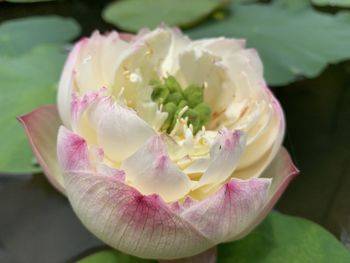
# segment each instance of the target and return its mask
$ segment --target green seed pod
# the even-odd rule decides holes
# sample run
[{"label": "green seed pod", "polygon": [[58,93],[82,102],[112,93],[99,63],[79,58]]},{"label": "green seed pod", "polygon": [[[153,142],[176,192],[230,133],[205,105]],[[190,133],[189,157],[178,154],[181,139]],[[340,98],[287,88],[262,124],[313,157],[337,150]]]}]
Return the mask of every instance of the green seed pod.
[{"label": "green seed pod", "polygon": [[172,76],[170,76],[166,78],[164,83],[166,87],[170,90],[171,94],[173,92],[178,92],[182,93],[182,89],[180,85],[177,80]]},{"label": "green seed pod", "polygon": [[153,91],[151,95],[151,99],[159,104],[163,104],[167,99],[169,95],[169,90],[161,86],[153,89]]},{"label": "green seed pod", "polygon": [[186,117],[188,117],[188,123],[191,124],[192,124],[194,133],[197,133],[198,131],[201,127],[201,121],[200,116],[196,111],[192,109],[188,109],[184,114],[183,116]]},{"label": "green seed pod", "polygon": [[199,103],[194,109],[195,112],[199,115],[201,122],[201,126],[205,125],[210,120],[211,116],[211,110],[210,106],[205,103]]},{"label": "green seed pod", "polygon": [[[183,100],[183,96],[182,93],[178,92],[172,92],[174,93],[170,93],[168,97],[167,95],[167,98],[166,103],[171,102],[175,103],[177,105]],[[169,93],[169,90],[168,91]]]},{"label": "green seed pod", "polygon": [[188,118],[188,125],[192,125],[194,135],[204,126],[208,123],[211,117],[211,109],[209,105],[203,102],[204,97],[203,90],[201,87],[194,85],[190,85],[183,91],[177,80],[172,76],[169,77],[165,78],[163,83],[158,80],[154,80],[150,81],[150,85],[153,87],[153,91],[151,95],[151,99],[158,104],[163,104],[162,112],[168,112],[168,117],[164,122],[161,129],[170,133],[174,128],[179,117],[179,113],[187,106],[186,110],[181,117]]},{"label": "green seed pod", "polygon": [[178,112],[182,110],[185,106],[188,106],[188,102],[185,100],[181,100],[178,104],[177,108],[178,106]]},{"label": "green seed pod", "polygon": [[199,103],[203,102],[203,92],[201,88],[197,86],[193,85],[191,85],[184,90],[184,94],[185,98],[188,102],[188,105],[192,108],[199,104]]},{"label": "green seed pod", "polygon": [[177,107],[175,112],[174,117],[172,120],[171,124],[168,129],[168,132],[172,132],[171,131],[174,127],[176,123],[176,121],[180,112],[184,107],[188,105],[186,100],[181,100],[176,107]]},{"label": "green seed pod", "polygon": [[158,87],[162,86],[162,83],[158,80],[150,80],[149,85],[154,87]]},{"label": "green seed pod", "polygon": [[163,124],[162,126],[162,130],[167,130],[170,126],[172,123],[177,109],[177,105],[176,105],[172,102],[168,102],[170,103],[165,104],[163,108],[163,111],[168,113],[168,116],[166,120]]}]

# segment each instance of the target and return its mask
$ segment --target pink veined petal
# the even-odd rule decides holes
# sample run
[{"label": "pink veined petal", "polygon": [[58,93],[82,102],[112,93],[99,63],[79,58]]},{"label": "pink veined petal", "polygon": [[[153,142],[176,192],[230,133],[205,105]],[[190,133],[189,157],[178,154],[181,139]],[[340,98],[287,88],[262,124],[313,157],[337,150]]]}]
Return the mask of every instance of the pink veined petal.
[{"label": "pink veined petal", "polygon": [[69,199],[74,210],[84,225],[94,234],[99,238],[111,246],[126,253],[145,258],[171,259],[181,257],[188,257],[199,253],[214,245],[191,225],[173,213],[157,195],[143,196],[137,190],[126,185],[122,182],[112,177],[103,176],[99,176],[92,173],[79,173],[69,172],[65,174],[65,183]]},{"label": "pink veined petal", "polygon": [[[170,259],[188,257],[203,252],[214,245],[189,223],[174,213],[170,209],[158,195],[144,196],[135,189],[127,185],[116,176],[104,176],[87,169],[89,163],[85,161],[89,155],[86,142],[77,135],[63,128],[60,132],[57,144],[62,145],[59,150],[61,165],[67,169],[63,174],[67,195],[74,210],[84,225],[99,238],[111,246],[126,253],[145,258]],[[77,162],[78,158],[84,159],[83,163]],[[75,160],[70,163],[69,158],[73,158]]]},{"label": "pink veined petal", "polygon": [[57,161],[56,146],[57,134],[61,121],[56,106],[52,105],[41,107],[28,114],[18,117],[25,130],[33,151],[45,174],[50,182],[56,189],[65,194],[63,183],[63,179],[61,170]]},{"label": "pink veined petal", "polygon": [[59,162],[63,172],[70,171],[90,171],[93,169],[88,150],[87,142],[83,138],[76,134],[70,131],[63,126],[62,125],[59,129],[57,143],[57,154]]},{"label": "pink veined petal", "polygon": [[261,222],[270,211],[276,203],[288,185],[295,176],[299,174],[299,170],[294,165],[289,154],[285,148],[281,147],[278,153],[267,169],[263,172],[262,177],[268,178],[272,178],[272,182],[268,196],[265,204],[259,213],[259,215],[251,222],[250,222],[249,226],[236,236],[230,239],[235,240],[242,238],[247,234]]},{"label": "pink veined petal", "polygon": [[206,199],[193,205],[181,213],[181,217],[188,221],[203,233],[211,240],[217,244],[231,239],[243,231],[256,218],[266,202],[271,181],[269,178],[255,178],[248,180],[235,179],[232,179],[222,187],[214,194]]},{"label": "pink veined petal", "polygon": [[142,193],[145,194],[150,194],[157,193],[167,202],[178,200],[186,195],[191,189],[191,181],[170,159],[167,153],[165,144],[158,135],[151,138],[139,149],[131,156],[123,162],[121,167],[126,173],[126,179]]},{"label": "pink veined petal", "polygon": [[214,247],[204,252],[194,256],[187,258],[178,259],[172,260],[160,260],[159,263],[216,263],[217,261],[217,247]]},{"label": "pink veined petal", "polygon": [[195,188],[196,189],[203,186],[210,185],[210,188],[206,189],[209,191],[211,187],[212,188],[218,185],[228,179],[234,171],[238,164],[241,156],[244,150],[245,144],[245,137],[242,132],[237,130],[232,132],[225,128],[220,131],[215,139],[213,144],[210,150],[210,161],[208,167],[199,181]]}]

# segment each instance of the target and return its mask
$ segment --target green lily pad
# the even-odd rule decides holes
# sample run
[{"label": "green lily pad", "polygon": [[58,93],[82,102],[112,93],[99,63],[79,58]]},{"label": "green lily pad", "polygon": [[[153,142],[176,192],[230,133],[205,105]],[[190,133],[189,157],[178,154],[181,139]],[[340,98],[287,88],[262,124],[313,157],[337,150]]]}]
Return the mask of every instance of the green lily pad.
[{"label": "green lily pad", "polygon": [[16,119],[16,116],[27,113],[42,105],[55,103],[56,93],[56,86],[66,55],[62,46],[38,46],[28,53],[18,58],[2,58],[0,65],[0,90],[1,94],[0,99],[0,128],[0,143],[1,147],[0,156],[0,172],[25,173],[40,171],[40,167],[36,166],[33,157],[30,147],[23,129]]},{"label": "green lily pad", "polygon": [[156,261],[154,260],[150,260],[137,258],[111,249],[106,249],[96,252],[95,252],[82,259],[77,261],[77,263],[156,263]]},{"label": "green lily pad", "polygon": [[[330,263],[341,263],[350,262],[350,252],[331,234],[320,226],[305,219],[286,215],[276,212],[271,212],[263,222],[251,233],[246,237],[241,240],[224,244],[218,245],[218,263],[282,263]],[[77,263],[98,263],[102,262],[106,263],[113,262],[124,263],[139,262],[141,263],[153,261],[136,258],[111,249],[107,249],[89,255]]]},{"label": "green lily pad", "polygon": [[122,0],[111,3],[104,9],[103,14],[104,20],[124,30],[128,31],[135,32],[144,27],[154,28],[158,26],[163,22],[171,26],[177,26],[186,27],[194,24],[206,17],[215,10],[227,3],[229,1],[223,0],[173,0]]},{"label": "green lily pad", "polygon": [[327,14],[315,11],[309,4],[299,0],[300,1],[277,1],[269,5],[263,4],[254,4],[248,5],[232,4],[229,9],[229,13],[226,18],[220,21],[211,21],[201,26],[188,31],[191,36],[195,38],[224,36],[228,37],[243,38],[247,39],[248,46],[256,48],[261,56],[265,67],[265,76],[269,84],[274,86],[283,85],[292,82],[299,76],[315,77],[330,63],[336,63],[346,59],[350,58],[350,50],[349,46],[350,40],[350,12],[341,12],[336,15]]},{"label": "green lily pad", "polygon": [[249,263],[253,262],[266,263],[315,263],[313,262],[322,263],[341,263],[350,262],[350,252],[331,234],[320,226],[305,219],[285,215],[275,212],[271,212],[267,218],[249,235],[242,240],[226,244],[220,245],[218,262],[223,263]]},{"label": "green lily pad", "polygon": [[80,27],[73,19],[56,16],[35,16],[33,17],[16,19],[7,21],[0,24],[0,56],[17,56],[29,51],[38,44],[62,44],[73,39],[80,34]]},{"label": "green lily pad", "polygon": [[312,3],[316,5],[325,6],[331,6],[346,7],[350,7],[350,1],[348,0],[311,0]]},{"label": "green lily pad", "polygon": [[0,90],[1,94],[0,99],[0,123],[1,127],[0,132],[0,143],[1,147],[0,156],[0,172],[23,173],[37,172],[41,170],[35,161],[23,129],[16,120],[17,116],[27,113],[42,105],[53,103],[56,101],[57,84],[67,53],[64,47],[66,42],[76,37],[80,31],[79,25],[72,19],[55,16],[42,16],[17,19],[5,22],[0,25]]}]

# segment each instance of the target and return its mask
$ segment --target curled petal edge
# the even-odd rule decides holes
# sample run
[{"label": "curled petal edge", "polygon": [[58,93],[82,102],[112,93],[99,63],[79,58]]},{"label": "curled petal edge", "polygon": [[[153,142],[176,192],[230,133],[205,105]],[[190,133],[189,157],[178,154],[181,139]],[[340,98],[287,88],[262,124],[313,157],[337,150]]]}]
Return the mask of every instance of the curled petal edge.
[{"label": "curled petal edge", "polygon": [[65,195],[62,173],[59,165],[57,161],[56,146],[57,135],[60,124],[61,126],[61,121],[57,109],[55,105],[46,105],[48,106],[43,106],[27,114],[17,117],[19,121],[23,126],[33,151],[46,176],[51,184],[60,192]]}]

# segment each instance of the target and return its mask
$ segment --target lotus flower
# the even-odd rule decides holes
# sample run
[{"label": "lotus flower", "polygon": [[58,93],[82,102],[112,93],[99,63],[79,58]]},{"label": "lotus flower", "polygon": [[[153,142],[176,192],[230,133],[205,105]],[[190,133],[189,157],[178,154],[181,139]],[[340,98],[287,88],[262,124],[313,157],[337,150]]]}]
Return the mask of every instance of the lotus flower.
[{"label": "lotus flower", "polygon": [[96,32],[89,38],[82,39],[73,48],[66,62],[59,85],[57,110],[55,106],[45,106],[19,118],[25,128],[34,152],[50,182],[67,197],[80,220],[92,233],[109,245],[126,253],[145,258],[166,259],[186,258],[204,252],[220,243],[240,239],[250,232],[264,217],[273,206],[297,171],[287,152],[281,145],[285,130],[285,121],[281,107],[266,85],[263,76],[263,67],[255,49],[246,49],[244,40],[217,38],[192,41],[178,30],[163,26],[152,31],[143,30],[138,35],[129,37],[113,32],[103,35]]}]

